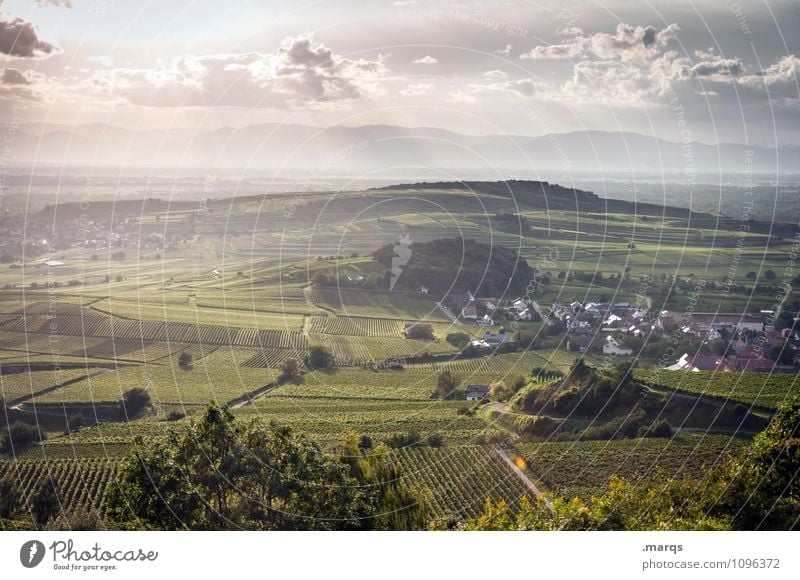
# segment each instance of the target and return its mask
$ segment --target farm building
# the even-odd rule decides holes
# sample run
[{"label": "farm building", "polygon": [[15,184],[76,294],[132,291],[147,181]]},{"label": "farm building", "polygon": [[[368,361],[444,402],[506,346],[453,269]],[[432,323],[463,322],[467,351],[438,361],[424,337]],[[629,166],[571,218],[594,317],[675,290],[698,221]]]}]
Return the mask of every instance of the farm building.
[{"label": "farm building", "polygon": [[490,393],[490,387],[487,385],[468,385],[466,391],[466,400],[471,401],[487,399]]}]

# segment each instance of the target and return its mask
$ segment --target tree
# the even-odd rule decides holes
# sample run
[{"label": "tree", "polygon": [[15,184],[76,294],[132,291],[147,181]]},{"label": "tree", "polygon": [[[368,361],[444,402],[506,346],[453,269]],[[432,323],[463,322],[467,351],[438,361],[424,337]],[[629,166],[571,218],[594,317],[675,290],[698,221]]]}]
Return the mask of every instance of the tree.
[{"label": "tree", "polygon": [[758,277],[757,276],[756,272],[752,271],[751,271],[746,274],[746,278],[749,280],[754,280]]},{"label": "tree", "polygon": [[427,340],[433,340],[434,338],[433,329],[431,325],[426,323],[418,323],[410,326],[406,332],[406,337],[410,339]]},{"label": "tree", "polygon": [[108,519],[124,526],[169,529],[333,530],[344,529],[403,529],[403,525],[419,527],[422,513],[415,507],[417,492],[403,483],[399,468],[385,447],[364,452],[358,445],[360,438],[354,434],[342,443],[335,454],[324,453],[317,444],[286,427],[236,419],[228,408],[210,405],[199,420],[192,420],[185,428],[173,430],[166,439],[135,439],[131,455],[121,464],[119,476],[108,488]]},{"label": "tree", "polygon": [[470,336],[463,332],[456,332],[452,333],[447,333],[445,340],[454,347],[458,349],[463,349],[470,341]]},{"label": "tree", "polygon": [[36,426],[19,421],[16,421],[0,432],[0,451],[20,450],[39,442],[45,439],[45,434],[40,432]]},{"label": "tree", "polygon": [[12,519],[21,507],[21,492],[16,482],[11,473],[9,473],[0,480],[0,519]]},{"label": "tree", "polygon": [[299,361],[293,358],[288,358],[281,364],[278,382],[290,382],[295,380],[300,377],[302,370]]},{"label": "tree", "polygon": [[784,342],[783,344],[772,347],[768,353],[768,358],[776,362],[777,364],[786,365],[792,364],[794,357],[794,353],[788,343]]},{"label": "tree", "polygon": [[42,525],[46,524],[50,520],[59,512],[60,507],[59,500],[56,494],[54,481],[50,477],[46,477],[39,485],[30,500],[31,512],[36,523]]},{"label": "tree", "polygon": [[140,387],[136,387],[127,391],[123,394],[123,398],[121,402],[122,409],[126,416],[131,417],[135,416],[145,409],[150,407],[152,403],[151,397],[148,391]]},{"label": "tree", "polygon": [[179,354],[178,362],[179,366],[184,369],[188,369],[192,367],[193,363],[193,356],[190,352],[184,351]]},{"label": "tree", "polygon": [[435,397],[441,399],[452,399],[455,397],[457,388],[460,384],[460,379],[454,375],[448,370],[444,370],[439,375],[437,379],[437,387],[435,393]]},{"label": "tree", "polygon": [[764,271],[764,275],[765,279],[770,280],[775,280],[777,276],[775,272],[771,270]]},{"label": "tree", "polygon": [[311,348],[306,356],[306,365],[308,368],[320,370],[332,370],[336,368],[336,363],[335,358],[332,353],[327,347],[321,346],[313,346]]}]

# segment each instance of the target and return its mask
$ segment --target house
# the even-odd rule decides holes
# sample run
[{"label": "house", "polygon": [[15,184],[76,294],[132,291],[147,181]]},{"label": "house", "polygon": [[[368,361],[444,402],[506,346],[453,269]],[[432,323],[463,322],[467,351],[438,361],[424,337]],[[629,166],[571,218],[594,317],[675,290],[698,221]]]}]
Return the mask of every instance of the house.
[{"label": "house", "polygon": [[608,336],[602,348],[604,354],[616,356],[629,356],[634,352],[631,348],[622,346],[622,344],[611,336]]},{"label": "house", "polygon": [[482,304],[483,304],[486,309],[491,311],[497,309],[497,299],[492,297],[488,298],[478,298],[477,301]]},{"label": "house", "polygon": [[666,366],[666,370],[684,371],[695,372],[699,372],[699,369],[693,366],[689,360],[689,356],[688,353],[684,353],[676,363],[667,367]]},{"label": "house", "polygon": [[567,346],[568,350],[584,353],[590,350],[601,350],[605,341],[603,336],[597,335],[570,335],[567,340]]},{"label": "house", "polygon": [[494,322],[491,317],[487,314],[477,322],[481,326],[494,326]]},{"label": "house", "polygon": [[475,302],[471,301],[464,305],[461,311],[461,316],[466,319],[470,319],[477,320],[478,314]]},{"label": "house", "polygon": [[488,399],[490,394],[490,387],[487,385],[468,385],[466,389],[466,401],[472,401]]},{"label": "house", "polygon": [[534,311],[529,308],[527,308],[514,315],[516,320],[521,320],[530,321],[535,319],[536,315]]},{"label": "house", "polygon": [[424,286],[420,286],[417,288],[417,292],[423,294],[427,295],[429,292],[429,291],[428,287]]},{"label": "house", "polygon": [[711,328],[735,328],[738,330],[750,330],[758,332],[764,329],[764,320],[762,316],[745,313],[702,313],[696,312],[691,315],[692,322]]},{"label": "house", "polygon": [[510,338],[507,333],[497,333],[499,334],[491,333],[485,333],[483,339],[486,342],[490,344],[503,344],[509,342]]}]

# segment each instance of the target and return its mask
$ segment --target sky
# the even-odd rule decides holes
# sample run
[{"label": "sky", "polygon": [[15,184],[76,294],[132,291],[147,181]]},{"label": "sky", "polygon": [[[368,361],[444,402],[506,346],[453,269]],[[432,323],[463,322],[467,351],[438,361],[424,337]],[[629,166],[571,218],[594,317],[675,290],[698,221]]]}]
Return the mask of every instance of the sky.
[{"label": "sky", "polygon": [[0,88],[0,122],[64,124],[102,123],[136,129],[164,128],[211,129],[268,122],[297,123],[318,126],[384,124],[433,127],[469,134],[539,135],[584,130],[633,131],[674,141],[729,142],[769,145],[800,144],[800,38],[800,2],[794,0],[549,1],[413,0],[262,1],[0,0],[0,56],[3,66]]}]

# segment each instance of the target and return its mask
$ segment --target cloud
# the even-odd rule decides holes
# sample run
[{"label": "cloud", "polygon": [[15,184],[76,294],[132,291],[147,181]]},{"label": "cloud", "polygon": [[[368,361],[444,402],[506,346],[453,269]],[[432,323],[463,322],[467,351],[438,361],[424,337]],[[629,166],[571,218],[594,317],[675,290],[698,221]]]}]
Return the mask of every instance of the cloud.
[{"label": "cloud", "polygon": [[58,6],[71,9],[73,7],[72,0],[36,0],[36,3],[42,6]]},{"label": "cloud", "polygon": [[562,36],[571,36],[567,41],[559,44],[540,45],[521,55],[521,59],[558,59],[597,58],[607,60],[631,60],[652,58],[669,43],[679,29],[678,25],[673,23],[658,31],[652,26],[631,25],[624,23],[618,23],[614,34],[601,32],[586,35],[582,29],[573,26],[560,28],[557,33]]},{"label": "cloud", "polygon": [[12,68],[5,68],[2,75],[2,84],[7,85],[28,85],[32,82],[22,71]]},{"label": "cloud", "polygon": [[496,50],[494,52],[499,55],[508,56],[511,54],[513,48],[511,44],[506,44],[505,48]]},{"label": "cloud", "polygon": [[496,91],[509,92],[521,97],[530,97],[534,96],[538,93],[539,89],[536,83],[531,79],[526,78],[510,81],[493,83],[485,85],[471,85],[475,92]]},{"label": "cloud", "polygon": [[504,79],[508,78],[508,74],[503,71],[499,70],[490,70],[483,73],[483,76],[487,78],[498,79]]},{"label": "cloud", "polygon": [[436,58],[429,55],[420,58],[413,61],[414,64],[422,64],[429,65],[436,64],[439,62]]},{"label": "cloud", "polygon": [[401,94],[405,96],[420,96],[428,94],[431,88],[431,85],[427,83],[418,83],[409,85],[406,89],[401,91]]},{"label": "cloud", "polygon": [[800,58],[794,55],[788,55],[781,58],[774,64],[764,70],[754,74],[745,76],[738,80],[743,84],[754,86],[764,85],[768,86],[778,84],[796,82],[798,73],[800,70]]},{"label": "cloud", "polygon": [[148,106],[215,106],[295,108],[299,107],[324,108],[365,96],[383,94],[380,79],[388,72],[381,56],[376,60],[344,58],[313,38],[311,34],[286,38],[275,53],[250,52],[207,55],[183,55],[148,69],[133,69],[121,68],[96,71],[89,81],[97,91],[120,95],[131,103]]},{"label": "cloud", "polygon": [[15,57],[27,58],[48,55],[57,50],[55,46],[39,39],[36,29],[32,24],[21,19],[5,20],[0,13],[0,53]]},{"label": "cloud", "polygon": [[465,104],[474,104],[479,102],[478,98],[466,91],[462,90],[457,90],[450,93],[448,99],[449,102]]}]

